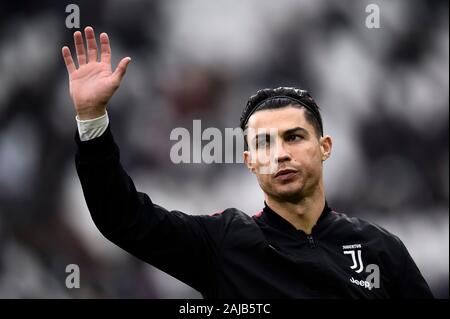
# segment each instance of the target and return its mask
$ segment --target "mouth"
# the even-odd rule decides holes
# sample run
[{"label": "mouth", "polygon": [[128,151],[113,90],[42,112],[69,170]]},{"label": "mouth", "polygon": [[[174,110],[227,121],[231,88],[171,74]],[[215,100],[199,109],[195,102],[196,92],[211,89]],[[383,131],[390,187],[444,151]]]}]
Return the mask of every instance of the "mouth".
[{"label": "mouth", "polygon": [[274,179],[286,180],[291,178],[295,176],[298,172],[297,170],[293,169],[282,169],[277,172],[274,177],[276,178]]}]

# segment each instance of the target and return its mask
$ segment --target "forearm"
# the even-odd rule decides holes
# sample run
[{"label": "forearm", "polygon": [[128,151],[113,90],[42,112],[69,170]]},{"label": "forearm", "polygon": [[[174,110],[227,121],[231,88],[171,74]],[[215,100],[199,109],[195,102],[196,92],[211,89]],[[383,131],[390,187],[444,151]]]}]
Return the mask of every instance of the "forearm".
[{"label": "forearm", "polygon": [[75,138],[77,145],[77,151],[75,159],[77,172],[80,180],[86,202],[92,217],[99,230],[108,238],[117,236],[127,228],[127,225],[134,224],[138,216],[139,206],[144,203],[141,203],[137,192],[131,179],[123,168],[120,162],[120,154],[119,149],[114,141],[110,128],[107,126],[102,133],[103,129],[95,128],[96,133],[102,135],[87,141],[81,141],[82,132],[77,132]]},{"label": "forearm", "polygon": [[111,133],[109,126],[109,118],[107,112],[101,116],[88,120],[81,120],[76,116],[78,131],[76,138],[78,148],[76,158],[76,167],[80,180],[87,205],[94,221],[98,227],[106,237],[110,237],[113,232],[118,237],[118,227],[122,225],[120,221],[129,218],[135,218],[136,214],[132,212],[138,205],[132,202],[137,200],[136,193],[133,183],[120,164],[120,153]]}]

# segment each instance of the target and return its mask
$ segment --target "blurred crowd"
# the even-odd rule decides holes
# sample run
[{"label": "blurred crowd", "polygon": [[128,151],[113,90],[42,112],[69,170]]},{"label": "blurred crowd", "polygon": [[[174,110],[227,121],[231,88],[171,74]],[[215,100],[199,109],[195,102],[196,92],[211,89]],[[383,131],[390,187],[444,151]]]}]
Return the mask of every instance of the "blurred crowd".
[{"label": "blurred crowd", "polygon": [[[327,201],[335,210],[377,223],[400,236],[437,297],[449,298],[449,147],[449,30],[447,1],[256,0],[236,1],[181,0],[163,1],[126,0],[79,1],[10,1],[3,3],[0,12],[0,298],[199,298],[200,294],[157,269],[138,260],[107,241],[96,229],[89,216],[74,165],[76,121],[68,90],[68,79],[60,51],[62,45],[72,45],[73,29],[65,28],[66,6],[74,2],[80,7],[81,27],[92,25],[97,33],[108,32],[111,41],[114,64],[125,56],[133,57],[125,78],[108,107],[112,131],[121,150],[122,163],[140,191],[146,192],[157,203],[169,209],[177,209],[190,214],[206,214],[234,206],[252,215],[263,207],[263,197],[255,178],[240,164],[173,164],[170,160],[170,131],[176,127],[191,128],[193,119],[202,119],[202,127],[238,127],[240,114],[249,96],[264,87],[293,86],[309,90],[323,111],[325,133],[334,137],[333,154],[325,165]],[[381,17],[379,29],[367,29],[365,8],[370,2],[379,5]],[[68,289],[65,285],[67,264],[78,264],[81,275],[80,289]]]}]

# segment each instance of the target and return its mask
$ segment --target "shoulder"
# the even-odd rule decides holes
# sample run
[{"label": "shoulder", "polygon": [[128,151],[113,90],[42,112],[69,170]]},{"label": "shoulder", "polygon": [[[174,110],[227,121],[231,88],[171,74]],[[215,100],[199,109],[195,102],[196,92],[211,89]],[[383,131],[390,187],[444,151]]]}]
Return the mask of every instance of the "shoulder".
[{"label": "shoulder", "polygon": [[236,208],[228,208],[221,211],[208,215],[210,217],[217,219],[219,219],[227,223],[234,224],[232,225],[237,225],[241,224],[242,225],[255,224],[253,218],[249,215],[244,212],[243,211]]},{"label": "shoulder", "polygon": [[236,208],[227,208],[210,214],[200,215],[194,217],[202,221],[207,222],[219,223],[225,225],[231,225],[235,226],[241,224],[245,224],[254,223],[252,217],[240,210]]},{"label": "shoulder", "polygon": [[214,237],[219,237],[222,239],[229,238],[227,239],[234,238],[238,242],[242,243],[242,239],[252,237],[252,238],[257,234],[259,228],[251,216],[236,208],[229,208],[207,215],[199,215],[195,216],[196,220]]},{"label": "shoulder", "polygon": [[363,219],[355,217],[350,217],[343,213],[332,211],[331,213],[334,219],[333,224],[338,231],[343,233],[347,235],[352,234],[358,237],[361,237],[371,242],[381,242],[387,245],[391,248],[402,250],[404,246],[400,238],[385,228],[381,226],[376,223]]}]

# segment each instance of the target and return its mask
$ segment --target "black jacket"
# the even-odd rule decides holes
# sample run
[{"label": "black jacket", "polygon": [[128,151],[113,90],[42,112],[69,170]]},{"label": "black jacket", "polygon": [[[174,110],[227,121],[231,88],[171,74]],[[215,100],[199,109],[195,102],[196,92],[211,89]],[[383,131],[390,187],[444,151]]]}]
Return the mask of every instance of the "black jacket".
[{"label": "black jacket", "polygon": [[[77,131],[75,138],[78,147],[75,159],[77,170],[89,211],[96,225],[104,236],[120,247],[144,261],[175,277],[199,291],[206,298],[432,298],[432,293],[401,240],[379,226],[332,211],[327,204],[310,236],[297,229],[266,205],[261,213],[250,216],[234,208],[212,215],[190,215],[177,211],[169,211],[153,203],[149,196],[136,190],[132,180],[121,166],[118,149],[109,127],[103,135],[90,141],[81,142]],[[374,286],[378,267],[379,287]]]}]

